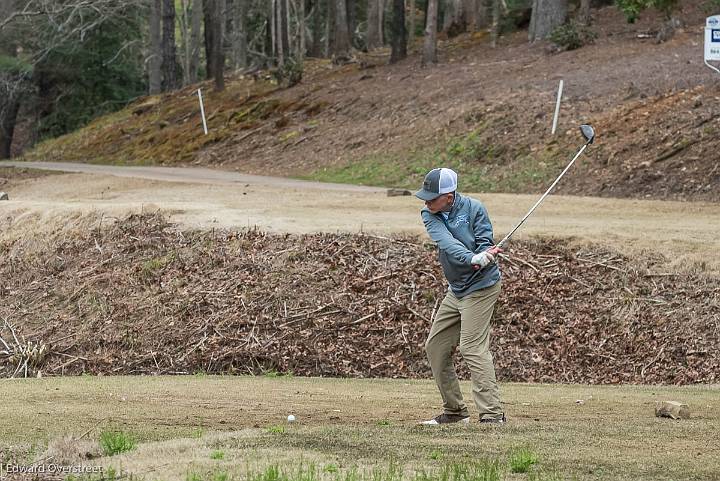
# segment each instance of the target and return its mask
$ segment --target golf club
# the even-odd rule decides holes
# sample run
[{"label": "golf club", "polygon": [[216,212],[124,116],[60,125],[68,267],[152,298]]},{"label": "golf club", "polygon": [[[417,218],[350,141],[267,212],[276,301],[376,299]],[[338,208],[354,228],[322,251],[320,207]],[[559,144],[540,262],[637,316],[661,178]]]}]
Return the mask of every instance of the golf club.
[{"label": "golf club", "polygon": [[595,135],[594,129],[589,125],[584,124],[579,127],[586,141],[585,143],[580,149],[570,162],[547,190],[533,206],[522,219],[496,246],[501,248],[529,217],[548,195],[577,159],[584,151],[588,145],[593,143]]}]

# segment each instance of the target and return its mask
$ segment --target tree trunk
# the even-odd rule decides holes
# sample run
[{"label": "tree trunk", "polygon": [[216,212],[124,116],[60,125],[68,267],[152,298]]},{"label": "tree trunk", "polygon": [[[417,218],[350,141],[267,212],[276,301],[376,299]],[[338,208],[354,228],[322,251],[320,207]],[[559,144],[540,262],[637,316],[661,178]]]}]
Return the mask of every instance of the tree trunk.
[{"label": "tree trunk", "polygon": [[282,43],[280,40],[281,30],[281,20],[279,17],[280,8],[279,3],[283,0],[273,0],[272,5],[273,11],[272,15],[273,21],[273,45],[275,61],[276,65],[283,65],[284,61],[284,53]]},{"label": "tree trunk", "polygon": [[326,10],[321,9],[322,5],[321,0],[313,0],[312,7],[312,44],[310,50],[310,54],[312,57],[319,58],[324,56],[323,42],[321,41],[325,29],[325,25],[323,22],[323,17],[322,12]]},{"label": "tree trunk", "polygon": [[353,41],[357,27],[357,6],[361,3],[356,0],[346,0],[346,8],[348,25],[348,29],[351,46],[353,43]]},{"label": "tree trunk", "polygon": [[390,63],[395,63],[407,57],[407,33],[405,27],[405,4],[404,0],[393,0],[392,25],[392,32],[391,42],[392,48],[391,52]]},{"label": "tree trunk", "polygon": [[476,20],[476,28],[479,30],[486,29],[492,26],[492,18],[495,0],[475,0],[477,9]]},{"label": "tree trunk", "polygon": [[227,12],[226,19],[226,31],[225,35],[229,54],[229,64],[231,70],[236,70],[245,67],[247,56],[246,46],[245,17],[245,0],[225,0],[225,8]]},{"label": "tree trunk", "polygon": [[223,47],[225,7],[225,0],[211,0],[213,4],[213,20],[212,24],[213,30],[213,68],[212,75],[214,79],[214,87],[216,91],[223,91],[225,88],[224,80],[225,58],[225,51]]},{"label": "tree trunk", "polygon": [[[268,59],[273,59],[275,54],[274,47],[274,30],[273,9],[272,2],[265,4],[270,8],[265,11],[266,16],[264,36],[263,45],[263,51]],[[267,65],[267,60],[261,63],[264,65]]]},{"label": "tree trunk", "polygon": [[180,37],[183,80],[183,85],[189,85],[190,55],[190,30],[189,7],[188,0],[180,0],[180,5],[181,9],[178,18],[180,29],[181,39]]},{"label": "tree trunk", "polygon": [[296,10],[298,21],[298,37],[296,42],[297,48],[296,57],[298,61],[302,61],[307,53],[306,36],[306,0],[298,0],[296,6]]},{"label": "tree trunk", "polygon": [[428,19],[428,13],[429,1],[431,0],[427,0],[425,3],[425,8],[423,11],[423,19],[422,23],[423,29],[423,37],[424,35],[425,27],[426,27]]},{"label": "tree trunk", "polygon": [[378,0],[379,6],[378,28],[381,44],[385,46],[385,17],[387,2],[387,0]]},{"label": "tree trunk", "polygon": [[346,0],[335,0],[334,3],[335,7],[334,28],[334,37],[332,53],[336,57],[345,57],[349,56],[350,48],[350,43],[347,18],[346,5]]},{"label": "tree trunk", "polygon": [[468,29],[473,32],[480,31],[491,26],[491,13],[494,0],[465,0],[464,8],[466,16],[466,21],[468,25]]},{"label": "tree trunk", "polygon": [[277,32],[277,21],[276,17],[277,9],[277,0],[271,0],[270,5],[270,29],[272,46],[271,50],[273,59],[277,56]]},{"label": "tree trunk", "polygon": [[446,7],[443,26],[443,31],[450,37],[456,36],[466,31],[465,18],[463,7],[463,0],[446,0]]},{"label": "tree trunk", "polygon": [[335,27],[336,5],[336,0],[324,0],[327,7],[325,22],[325,29],[324,56],[329,58],[334,50]]},{"label": "tree trunk", "polygon": [[210,79],[213,77],[214,67],[213,63],[215,58],[214,55],[214,28],[213,24],[214,12],[214,4],[215,0],[201,0],[203,8],[205,53],[206,61],[206,78]]},{"label": "tree trunk", "polygon": [[196,83],[198,80],[198,71],[200,63],[200,38],[202,27],[202,0],[192,0],[191,13],[191,26],[190,49],[190,57],[188,77],[190,83]]},{"label": "tree trunk", "polygon": [[55,81],[49,71],[53,70],[54,66],[42,61],[34,66],[32,80],[36,95],[36,100],[33,102],[35,130],[34,135],[36,141],[41,134],[39,126],[44,119],[50,117],[56,110],[56,100],[60,94]]},{"label": "tree trunk", "polygon": [[162,90],[162,25],[161,21],[162,9],[162,0],[150,0],[150,11],[149,26],[150,54],[147,61],[148,69],[149,94],[154,95],[159,94]]},{"label": "tree trunk", "polygon": [[224,90],[224,77],[225,57],[223,45],[224,23],[223,15],[224,13],[224,0],[203,0],[203,6],[205,33],[206,67],[208,79],[214,79],[214,86],[215,90],[220,91]]},{"label": "tree trunk", "polygon": [[292,55],[289,39],[288,7],[288,0],[278,0],[278,8],[276,16],[278,20],[277,30],[278,36],[277,42],[278,46],[278,61],[279,65],[284,65],[286,59]]},{"label": "tree trunk", "polygon": [[529,37],[530,42],[546,39],[552,32],[557,27],[564,24],[567,18],[567,8],[568,4],[567,0],[533,0]]},{"label": "tree trunk", "polygon": [[428,0],[425,31],[424,48],[422,61],[422,65],[424,66],[431,63],[437,63],[437,26],[438,0]]},{"label": "tree trunk", "polygon": [[477,31],[478,27],[478,12],[479,12],[477,0],[462,0],[463,4],[463,9],[465,21],[467,27],[467,31],[472,32]]},{"label": "tree trunk", "polygon": [[178,87],[177,70],[177,62],[175,38],[175,5],[173,0],[163,0],[162,22],[163,26],[162,31],[162,61],[163,83],[163,91],[170,91],[174,90]]},{"label": "tree trunk", "polygon": [[382,47],[382,42],[381,33],[379,29],[380,23],[379,24],[380,8],[380,0],[368,0],[367,5],[368,5],[367,18],[367,26],[366,45],[368,50],[371,50]]},{"label": "tree trunk", "polygon": [[285,27],[286,33],[285,37],[287,41],[286,57],[291,58],[295,49],[295,45],[293,36],[291,32],[290,27],[292,25],[291,18],[291,12],[290,3],[294,0],[283,0],[283,5],[285,12],[284,18],[285,22]]},{"label": "tree trunk", "polygon": [[409,14],[408,22],[408,38],[411,45],[415,37],[416,21],[416,7],[415,0],[408,0],[408,16]]},{"label": "tree trunk", "polygon": [[4,97],[0,103],[0,159],[9,159],[12,155],[12,143],[18,114],[20,107],[20,101],[14,96]]},{"label": "tree trunk", "polygon": [[491,45],[494,49],[496,47],[500,32],[501,6],[501,0],[492,0],[492,16],[491,39]]},{"label": "tree trunk", "polygon": [[[23,81],[20,74],[5,70],[0,73],[0,159],[7,159],[12,157],[12,146],[18,113],[21,105],[20,100],[21,96],[19,91]],[[5,55],[9,57],[17,57],[17,48],[14,42],[4,36],[7,31],[0,30],[0,55]],[[10,17],[15,10],[15,5],[10,0],[0,0],[0,22]]]},{"label": "tree trunk", "polygon": [[282,26],[283,22],[283,18],[281,6],[284,0],[275,0],[274,5],[274,12],[273,16],[275,20],[275,36],[274,43],[276,51],[276,62],[278,66],[283,66],[285,62],[285,54],[284,43],[282,39],[283,34],[283,30]]},{"label": "tree trunk", "polygon": [[578,13],[578,19],[579,23],[586,26],[590,26],[590,8],[591,0],[580,0],[580,7]]},{"label": "tree trunk", "polygon": [[291,49],[290,49],[288,25],[288,8],[287,0],[276,0],[273,2],[274,6],[274,11],[273,15],[274,21],[274,32],[275,34],[274,43],[276,51],[277,66],[283,66],[287,58],[292,55]]}]

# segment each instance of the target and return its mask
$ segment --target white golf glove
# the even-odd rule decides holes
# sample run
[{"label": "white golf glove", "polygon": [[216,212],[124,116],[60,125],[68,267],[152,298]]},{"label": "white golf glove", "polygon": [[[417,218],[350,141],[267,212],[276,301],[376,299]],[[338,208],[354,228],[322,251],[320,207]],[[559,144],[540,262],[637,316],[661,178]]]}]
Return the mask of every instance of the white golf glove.
[{"label": "white golf glove", "polygon": [[471,264],[478,265],[482,269],[495,262],[495,258],[489,251],[485,251],[474,255],[471,260]]}]

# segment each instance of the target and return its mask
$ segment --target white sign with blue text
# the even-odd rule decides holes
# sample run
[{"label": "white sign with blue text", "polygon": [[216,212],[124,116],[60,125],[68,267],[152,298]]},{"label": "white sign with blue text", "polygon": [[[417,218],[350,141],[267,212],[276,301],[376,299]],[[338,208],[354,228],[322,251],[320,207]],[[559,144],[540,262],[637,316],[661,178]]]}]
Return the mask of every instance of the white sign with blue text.
[{"label": "white sign with blue text", "polygon": [[705,61],[720,61],[720,15],[707,17],[705,32]]}]

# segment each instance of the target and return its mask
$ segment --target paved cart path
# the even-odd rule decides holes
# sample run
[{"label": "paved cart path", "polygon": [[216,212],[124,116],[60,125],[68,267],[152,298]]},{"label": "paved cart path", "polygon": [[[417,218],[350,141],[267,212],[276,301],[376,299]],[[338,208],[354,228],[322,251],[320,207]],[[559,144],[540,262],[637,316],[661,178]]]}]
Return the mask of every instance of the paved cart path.
[{"label": "paved cart path", "polygon": [[[8,191],[11,200],[0,203],[3,230],[22,223],[28,228],[40,229],[62,223],[70,216],[99,211],[115,217],[135,212],[160,210],[168,214],[172,220],[190,228],[236,228],[255,227],[276,232],[306,233],[311,232],[367,232],[382,235],[394,233],[424,234],[419,215],[421,203],[413,197],[386,197],[386,189],[338,184],[330,184],[192,168],[99,166],[83,164],[0,162],[0,167],[17,166],[77,172],[69,175],[52,175],[20,181],[11,185]],[[668,267],[699,268],[720,273],[720,205],[716,204],[561,196],[550,196],[516,235],[520,238],[535,235],[558,237],[558,242],[567,242],[567,237],[601,243],[641,256],[647,251],[661,252],[672,257]],[[537,199],[537,195],[495,194],[476,194],[488,207],[497,235],[506,233]]]}]

